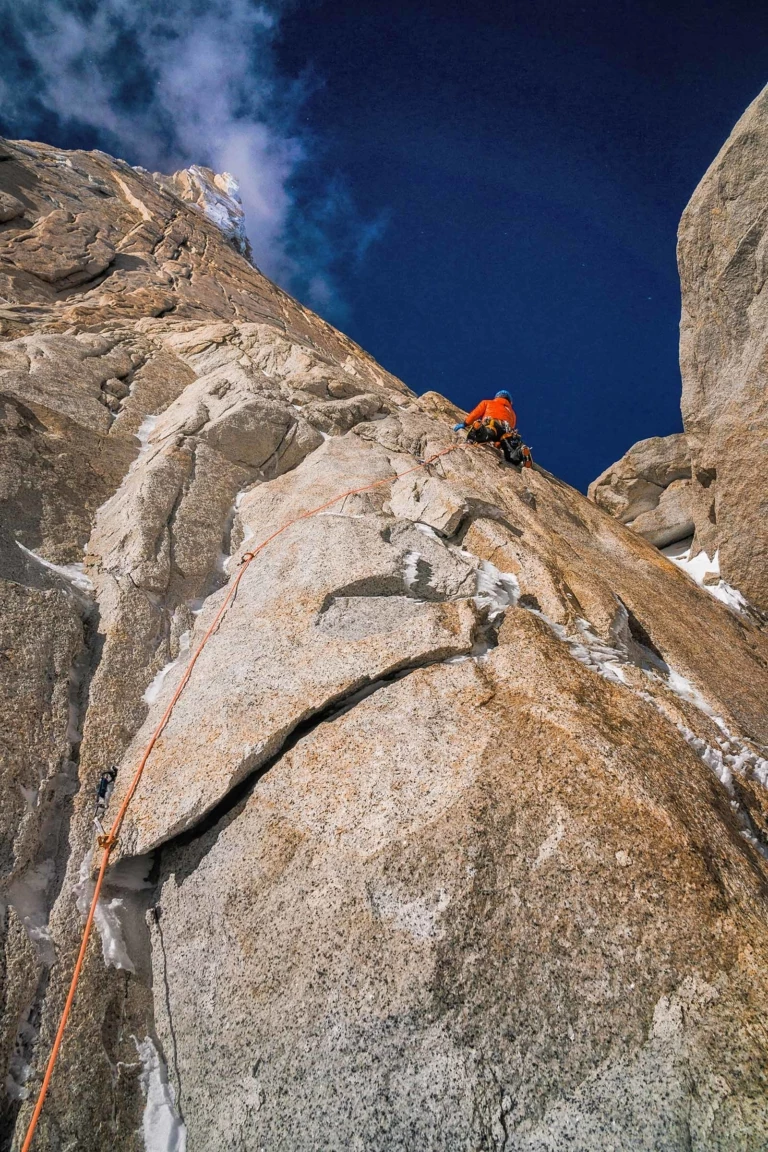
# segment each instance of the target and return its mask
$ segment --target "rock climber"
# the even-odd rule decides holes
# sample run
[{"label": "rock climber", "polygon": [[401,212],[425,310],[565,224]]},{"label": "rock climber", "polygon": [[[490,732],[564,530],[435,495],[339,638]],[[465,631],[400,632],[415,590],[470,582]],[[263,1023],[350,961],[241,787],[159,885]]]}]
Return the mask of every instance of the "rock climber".
[{"label": "rock climber", "polygon": [[523,444],[520,436],[516,429],[517,418],[512,405],[512,398],[508,390],[499,390],[492,400],[482,400],[463,422],[455,424],[453,431],[468,430],[467,441],[475,443],[489,443],[502,451],[507,462],[516,465],[523,463],[530,468],[530,450]]}]

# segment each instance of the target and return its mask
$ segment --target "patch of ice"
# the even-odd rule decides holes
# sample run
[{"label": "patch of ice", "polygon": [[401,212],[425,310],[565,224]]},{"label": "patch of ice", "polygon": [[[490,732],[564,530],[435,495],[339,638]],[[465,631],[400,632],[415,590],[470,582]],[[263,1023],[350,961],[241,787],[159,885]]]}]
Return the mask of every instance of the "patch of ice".
[{"label": "patch of ice", "polygon": [[140,443],[140,448],[139,452],[128,470],[129,475],[135,471],[141,461],[150,449],[150,438],[158,422],[158,415],[149,415],[144,418],[135,434]]},{"label": "patch of ice", "polygon": [[143,855],[134,857],[123,857],[110,867],[109,876],[110,887],[116,887],[127,892],[145,891],[152,886],[149,879],[153,864],[152,856]]},{"label": "patch of ice", "polygon": [[733,775],[720,750],[715,749],[685,726],[679,725],[679,730],[687,742],[702,760],[714,773],[729,793],[733,794],[734,790],[733,783]]},{"label": "patch of ice", "polygon": [[[768,759],[762,757],[732,733],[699,691],[686,677],[658,661],[653,661],[654,666],[640,665],[646,676],[668,688],[681,699],[691,704],[718,727],[723,734],[719,749],[713,747],[683,724],[675,725],[687,742],[728,791],[735,816],[741,825],[741,834],[763,855],[768,857],[768,851],[755,835],[750,816],[737,799],[733,781],[734,774],[755,779],[763,786],[768,787]],[[536,609],[529,609],[547,624],[559,639],[566,643],[575,658],[607,679],[619,683],[628,684],[622,665],[635,664],[628,649],[618,639],[615,647],[607,644],[594,634],[588,621],[577,619],[578,637],[570,636],[564,628]],[[651,693],[640,690],[629,684],[630,689],[660,711],[660,705]]]},{"label": "patch of ice", "polygon": [[48,912],[46,892],[55,872],[55,864],[51,858],[36,866],[28,868],[23,874],[10,883],[7,893],[7,899],[18,915],[40,962],[48,966],[55,962],[55,952],[48,924]]},{"label": "patch of ice", "polygon": [[136,438],[140,441],[141,449],[147,449],[150,437],[156,426],[159,418],[157,414],[145,416],[140,425],[136,433]]},{"label": "patch of ice", "polygon": [[151,1038],[147,1036],[141,1043],[134,1037],[134,1041],[143,1069],[140,1078],[141,1087],[146,1101],[142,1121],[142,1128],[145,1152],[186,1152],[186,1129],[176,1109],[175,1091],[169,1081],[167,1068]]},{"label": "patch of ice", "polygon": [[187,171],[192,176],[198,192],[195,204],[210,221],[215,224],[228,239],[233,242],[241,254],[248,255],[249,248],[245,225],[245,218],[238,181],[234,176],[227,172],[216,174],[197,165],[191,165]]},{"label": "patch of ice", "polygon": [[[690,731],[686,726],[678,725],[679,731],[733,796],[733,773],[745,777],[752,775],[761,784],[768,787],[768,761],[762,757],[731,732],[721,717],[717,715],[698,690],[682,675],[670,669],[664,682],[680,698],[692,704],[715,724],[723,734],[723,738],[719,740],[720,748],[716,749]],[[748,838],[752,839],[751,832]]]},{"label": "patch of ice", "polygon": [[666,678],[667,686],[682,699],[689,702],[715,722],[719,727],[724,728],[722,719],[716,716],[714,711],[698,690],[684,676],[670,668]]},{"label": "patch of ice", "polygon": [[5,1083],[6,1093],[9,1099],[16,1101],[21,1101],[27,1099],[30,1090],[25,1086],[32,1072],[32,1067],[14,1052],[9,1061],[9,1071]]},{"label": "patch of ice", "polygon": [[422,555],[415,551],[410,551],[405,554],[404,577],[405,587],[411,591],[415,588],[418,581],[418,563]]},{"label": "patch of ice", "polygon": [[43,567],[63,577],[81,591],[86,592],[93,591],[94,585],[84,571],[84,566],[81,562],[68,565],[57,565],[44,559],[17,541],[17,545],[25,555]]},{"label": "patch of ice", "polygon": [[40,788],[29,788],[22,785],[21,784],[20,789],[24,798],[28,811],[31,811],[38,807],[40,800]]},{"label": "patch of ice", "polygon": [[[747,763],[755,760],[755,756],[742,746],[740,751],[730,754],[714,748],[683,725],[677,725],[678,729],[688,743],[704,763],[718,778],[730,796],[730,807],[734,817],[740,826],[740,835],[752,845],[764,858],[768,859],[768,849],[756,835],[754,826],[748,811],[740,802],[734,787],[733,771],[741,772]],[[733,741],[734,746],[738,745],[738,741]],[[758,764],[767,762],[758,760]]]},{"label": "patch of ice", "polygon": [[[119,914],[119,910],[124,907],[124,901],[118,897],[108,901],[100,896],[95,909],[94,922],[100,937],[105,965],[135,973],[135,967],[128,953],[123,936]],[[76,899],[76,907],[83,917],[87,916],[96,884],[91,878],[91,872],[93,861],[93,849],[89,849],[81,864],[78,883],[73,888]]]},{"label": "patch of ice", "polygon": [[721,579],[716,585],[705,587],[712,595],[734,611],[745,614],[749,613],[750,605],[744,596],[736,589],[725,581]]},{"label": "patch of ice", "polygon": [[190,631],[185,631],[179,639],[179,655],[160,669],[145,691],[142,697],[145,703],[152,705],[160,696],[165,679],[187,653],[190,646]]},{"label": "patch of ice", "polygon": [[519,583],[515,574],[502,572],[487,560],[480,560],[476,574],[476,590],[474,600],[478,607],[486,611],[489,622],[494,621],[510,607],[517,603],[520,593]]},{"label": "patch of ice", "polygon": [[714,597],[737,613],[750,614],[750,605],[742,593],[720,577],[719,549],[711,560],[706,552],[702,551],[695,556],[691,556],[690,541],[684,541],[669,546],[661,550],[671,561]]},{"label": "patch of ice", "polygon": [[631,662],[626,652],[603,641],[592,630],[589,622],[581,618],[577,619],[578,636],[570,635],[563,626],[552,620],[541,611],[534,609],[529,609],[549,626],[558,638],[567,645],[573,657],[592,670],[611,682],[626,684],[626,678],[622,665]]}]

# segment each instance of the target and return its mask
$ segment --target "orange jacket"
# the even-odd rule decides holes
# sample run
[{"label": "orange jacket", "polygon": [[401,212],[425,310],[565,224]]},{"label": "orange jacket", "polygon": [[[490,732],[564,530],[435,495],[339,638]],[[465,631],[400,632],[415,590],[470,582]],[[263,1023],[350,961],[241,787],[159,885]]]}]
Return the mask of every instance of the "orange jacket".
[{"label": "orange jacket", "polygon": [[488,400],[483,400],[477,406],[466,418],[465,423],[468,427],[476,421],[485,418],[490,418],[505,421],[514,429],[516,425],[516,415],[509,401],[503,398]]}]

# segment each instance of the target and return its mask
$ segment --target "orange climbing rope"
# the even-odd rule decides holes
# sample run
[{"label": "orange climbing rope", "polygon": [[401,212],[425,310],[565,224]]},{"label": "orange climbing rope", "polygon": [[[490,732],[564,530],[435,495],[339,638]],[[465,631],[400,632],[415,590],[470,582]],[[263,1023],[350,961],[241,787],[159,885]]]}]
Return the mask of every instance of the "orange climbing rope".
[{"label": "orange climbing rope", "polygon": [[427,467],[440,458],[466,445],[462,442],[444,449],[394,477],[383,478],[366,485],[345,491],[323,504],[289,520],[259,544],[254,550],[244,553],[240,568],[217,613],[194,652],[172,697],[149,740],[124,798],[108,833],[98,838],[98,844],[103,853],[77,959],[63,1011],[36,1103],[20,1152],[29,1152],[50,1083],[78,985],[94,920],[97,905],[110,857],[118,841],[119,833],[129,805],[136,791],[147,762],[156,743],[168,722],[176,704],[190,678],[193,669],[201,653],[218,626],[232,600],[249,565],[267,545],[296,523],[311,518],[347,497],[365,492]]}]

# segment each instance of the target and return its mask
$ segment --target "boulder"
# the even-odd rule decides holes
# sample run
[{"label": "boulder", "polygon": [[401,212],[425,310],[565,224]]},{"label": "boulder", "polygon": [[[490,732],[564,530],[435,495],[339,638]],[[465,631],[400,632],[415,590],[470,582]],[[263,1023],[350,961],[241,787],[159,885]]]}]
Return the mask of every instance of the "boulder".
[{"label": "boulder", "polygon": [[8,193],[0,192],[0,222],[4,223],[15,219],[22,215],[24,211],[24,207],[20,200]]},{"label": "boulder", "polygon": [[638,442],[617,462],[604,471],[589,487],[588,497],[625,524],[629,524],[641,515],[652,512],[657,506],[664,490],[674,482],[691,478],[690,458],[685,435],[679,433],[664,437],[652,437]]},{"label": "boulder", "polygon": [[692,483],[690,479],[674,480],[668,487],[661,490],[656,506],[650,510],[641,513],[628,522],[628,526],[657,547],[662,548],[692,536],[695,528],[694,515],[694,502],[692,494]]}]

